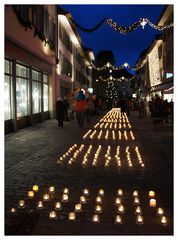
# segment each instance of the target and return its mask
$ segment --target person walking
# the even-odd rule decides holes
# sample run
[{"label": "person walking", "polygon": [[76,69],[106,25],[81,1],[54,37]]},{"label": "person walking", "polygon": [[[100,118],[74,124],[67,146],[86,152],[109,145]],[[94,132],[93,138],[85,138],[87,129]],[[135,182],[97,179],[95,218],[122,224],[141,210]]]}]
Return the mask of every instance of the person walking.
[{"label": "person walking", "polygon": [[56,117],[58,121],[58,127],[63,127],[64,115],[64,104],[61,97],[60,96],[57,100],[56,105]]},{"label": "person walking", "polygon": [[86,121],[89,125],[91,122],[92,111],[94,111],[95,107],[94,109],[94,105],[92,101],[91,97],[90,97],[86,99]]},{"label": "person walking", "polygon": [[77,121],[80,128],[83,129],[84,119],[84,114],[86,110],[86,103],[85,96],[82,90],[81,90],[77,96],[76,103],[76,107]]}]

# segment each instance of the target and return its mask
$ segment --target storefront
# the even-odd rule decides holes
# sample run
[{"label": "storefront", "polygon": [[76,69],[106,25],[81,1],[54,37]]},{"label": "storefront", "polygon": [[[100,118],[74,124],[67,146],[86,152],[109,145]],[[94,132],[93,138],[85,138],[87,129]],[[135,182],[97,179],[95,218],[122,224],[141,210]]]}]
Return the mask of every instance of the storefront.
[{"label": "storefront", "polygon": [[152,87],[152,90],[151,91],[153,96],[157,95],[156,94],[162,97],[164,101],[165,100],[167,99],[169,103],[172,99],[173,101],[173,89],[174,89],[173,85],[173,81],[171,81],[169,82],[162,83],[156,86]]},{"label": "storefront", "polygon": [[5,104],[4,108],[5,132],[6,134],[24,128],[33,124],[37,122],[43,121],[49,118],[49,78],[47,73],[41,70],[37,69],[22,62],[17,61],[13,59],[7,58],[5,60],[5,67],[4,96],[5,97],[4,104]]}]

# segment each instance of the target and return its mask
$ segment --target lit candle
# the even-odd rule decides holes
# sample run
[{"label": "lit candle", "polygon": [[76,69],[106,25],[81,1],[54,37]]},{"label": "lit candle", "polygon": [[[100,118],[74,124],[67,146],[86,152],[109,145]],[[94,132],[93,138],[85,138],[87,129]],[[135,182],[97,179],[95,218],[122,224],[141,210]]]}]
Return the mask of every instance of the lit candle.
[{"label": "lit candle", "polygon": [[84,189],[83,192],[84,195],[87,196],[89,195],[89,190],[88,189]]},{"label": "lit candle", "polygon": [[68,202],[69,199],[68,194],[63,194],[62,197],[62,202]]},{"label": "lit candle", "polygon": [[60,202],[56,202],[55,205],[55,210],[61,210],[61,203]]},{"label": "lit candle", "polygon": [[43,200],[46,201],[48,201],[50,199],[49,194],[44,194],[43,196]]},{"label": "lit candle", "polygon": [[100,205],[96,205],[95,208],[95,212],[98,213],[102,213],[102,207]]},{"label": "lit candle", "polygon": [[85,196],[80,196],[80,203],[82,204],[86,203],[86,199]]},{"label": "lit candle", "polygon": [[34,185],[32,188],[34,192],[38,192],[39,188],[38,185]]},{"label": "lit candle", "polygon": [[163,225],[167,225],[167,218],[164,216],[162,216],[161,219],[161,224]]},{"label": "lit candle", "polygon": [[99,196],[97,196],[96,199],[96,203],[102,203],[102,198]]},{"label": "lit candle", "polygon": [[99,195],[102,196],[104,196],[104,190],[102,189],[99,190]]},{"label": "lit candle", "polygon": [[30,199],[34,198],[34,191],[28,191],[28,198]]},{"label": "lit candle", "polygon": [[134,203],[133,201],[134,205],[139,205],[140,203],[140,201],[138,197],[134,197]]},{"label": "lit candle", "polygon": [[150,207],[156,207],[156,199],[150,199],[150,204],[149,202]]},{"label": "lit candle", "polygon": [[119,212],[117,213],[123,214],[125,211],[125,207],[124,206],[120,204],[118,207],[117,211]]},{"label": "lit candle", "polygon": [[100,221],[99,215],[95,214],[94,214],[92,218],[92,222],[95,223],[99,223]]},{"label": "lit candle", "polygon": [[15,213],[16,211],[16,209],[15,208],[11,208],[10,211],[11,213]]},{"label": "lit candle", "polygon": [[137,206],[135,210],[135,214],[138,215],[142,214],[142,210],[140,206]]},{"label": "lit candle", "polygon": [[163,208],[157,208],[157,215],[161,215],[160,216],[164,214],[164,212]]},{"label": "lit candle", "polygon": [[155,192],[151,190],[149,192],[149,197],[151,198],[155,198]]},{"label": "lit candle", "polygon": [[144,222],[143,216],[142,215],[138,215],[136,218],[136,223],[139,224],[143,224]]},{"label": "lit candle", "polygon": [[49,216],[50,219],[57,219],[57,215],[55,211],[50,211]]},{"label": "lit candle", "polygon": [[25,208],[25,201],[24,200],[20,200],[18,203],[18,208],[21,208],[19,209],[24,208]]},{"label": "lit candle", "polygon": [[40,201],[37,203],[37,209],[43,209],[44,207],[43,203],[44,202]]},{"label": "lit candle", "polygon": [[139,197],[137,196],[139,195],[137,190],[136,189],[133,193],[134,198],[135,197]]},{"label": "lit candle", "polygon": [[115,201],[115,205],[117,206],[121,204],[121,198],[116,198]]},{"label": "lit candle", "polygon": [[49,189],[49,193],[55,193],[55,187],[54,186],[50,186]]},{"label": "lit candle", "polygon": [[63,193],[65,194],[69,194],[69,189],[68,188],[64,188]]},{"label": "lit candle", "polygon": [[79,204],[76,204],[75,207],[75,211],[77,212],[81,212],[82,210],[82,206],[79,202]]},{"label": "lit candle", "polygon": [[118,224],[122,224],[122,216],[118,215],[116,215],[115,219],[115,223]]},{"label": "lit candle", "polygon": [[117,194],[119,196],[123,196],[123,190],[122,189],[118,189]]},{"label": "lit candle", "polygon": [[76,213],[74,212],[70,212],[68,218],[69,221],[75,221],[76,219]]}]

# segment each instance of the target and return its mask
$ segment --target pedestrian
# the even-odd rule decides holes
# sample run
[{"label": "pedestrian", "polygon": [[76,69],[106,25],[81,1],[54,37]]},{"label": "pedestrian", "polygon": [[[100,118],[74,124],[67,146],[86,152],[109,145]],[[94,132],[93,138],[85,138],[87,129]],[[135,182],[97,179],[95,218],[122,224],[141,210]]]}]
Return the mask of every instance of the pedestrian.
[{"label": "pedestrian", "polygon": [[64,104],[61,97],[59,97],[56,102],[56,117],[58,121],[58,127],[63,127],[64,113]]},{"label": "pedestrian", "polygon": [[94,105],[92,101],[91,97],[90,97],[86,99],[86,113],[85,111],[86,115],[86,121],[89,125],[91,122],[92,111],[93,112],[95,110]]},{"label": "pedestrian", "polygon": [[80,128],[83,129],[84,120],[84,116],[86,109],[86,103],[85,96],[82,90],[78,93],[76,101],[76,107],[77,121]]}]

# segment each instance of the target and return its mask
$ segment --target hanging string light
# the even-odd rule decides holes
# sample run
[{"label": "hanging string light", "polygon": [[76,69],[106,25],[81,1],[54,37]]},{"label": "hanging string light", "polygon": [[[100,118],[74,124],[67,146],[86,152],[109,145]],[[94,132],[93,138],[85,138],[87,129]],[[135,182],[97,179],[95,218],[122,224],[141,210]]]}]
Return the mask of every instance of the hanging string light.
[{"label": "hanging string light", "polygon": [[92,62],[91,64],[93,69],[95,69],[99,71],[102,70],[109,68],[113,70],[121,70],[125,68],[128,68],[134,71],[139,69],[143,67],[143,64],[135,65],[137,66],[132,66],[128,63],[126,62],[123,64],[117,67],[112,65],[111,63],[107,62],[106,64],[101,67],[96,67]]},{"label": "hanging string light", "polygon": [[105,79],[101,77],[103,76],[99,76],[99,79],[102,81],[111,81],[109,82],[116,81],[121,81],[119,82],[124,81],[131,81],[135,76],[135,75],[131,78],[126,78],[123,76],[119,78],[114,78],[113,76],[109,76],[109,77]]},{"label": "hanging string light", "polygon": [[162,31],[165,29],[167,29],[173,27],[174,25],[173,23],[167,24],[169,25],[162,26],[158,26],[153,23],[147,18],[140,18],[139,20],[128,27],[125,27],[120,25],[116,23],[110,18],[111,19],[104,18],[95,26],[89,29],[83,27],[78,24],[74,19],[70,18],[70,19],[77,27],[83,31],[88,32],[88,33],[92,32],[96,30],[103,25],[104,22],[107,22],[108,26],[109,25],[115,30],[125,35],[133,31],[140,26],[141,26],[143,30],[147,24],[151,27],[155,29],[155,30]]}]

